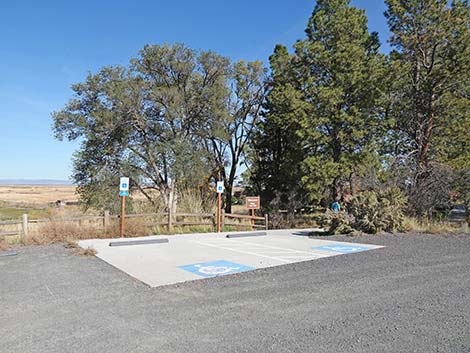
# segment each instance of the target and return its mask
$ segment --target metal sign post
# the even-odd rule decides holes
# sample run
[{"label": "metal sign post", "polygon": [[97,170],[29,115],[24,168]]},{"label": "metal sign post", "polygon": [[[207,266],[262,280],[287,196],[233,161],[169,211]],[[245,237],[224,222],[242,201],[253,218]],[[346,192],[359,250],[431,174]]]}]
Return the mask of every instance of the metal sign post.
[{"label": "metal sign post", "polygon": [[217,232],[221,232],[222,231],[221,226],[222,221],[221,219],[222,195],[223,191],[224,193],[224,185],[223,181],[218,181],[217,183],[216,190],[218,195],[217,210]]},{"label": "metal sign post", "polygon": [[249,210],[251,210],[251,222],[252,228],[255,224],[254,219],[254,213],[255,209],[259,209],[260,207],[260,197],[258,196],[256,197],[246,197],[246,208]]},{"label": "metal sign post", "polygon": [[120,227],[120,237],[124,237],[125,235],[125,207],[126,197],[129,196],[129,178],[127,177],[121,177],[120,180],[120,192],[119,194],[121,198],[121,206]]}]

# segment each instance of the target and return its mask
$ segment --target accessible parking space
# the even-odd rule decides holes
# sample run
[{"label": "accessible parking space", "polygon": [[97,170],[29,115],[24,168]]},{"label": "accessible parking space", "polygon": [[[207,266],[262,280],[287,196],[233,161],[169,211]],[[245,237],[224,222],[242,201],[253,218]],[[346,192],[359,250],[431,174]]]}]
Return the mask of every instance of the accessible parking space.
[{"label": "accessible parking space", "polygon": [[[309,261],[327,257],[360,252],[381,248],[380,246],[314,239],[307,237],[310,230],[276,230],[268,231],[266,236],[250,236],[230,238],[226,237],[227,233],[216,233],[177,235],[168,237],[158,236],[117,240],[117,239],[80,240],[79,245],[84,248],[91,247],[97,251],[97,257],[152,287],[206,278],[226,275],[258,269],[305,261]],[[111,241],[114,245],[110,246]]]}]

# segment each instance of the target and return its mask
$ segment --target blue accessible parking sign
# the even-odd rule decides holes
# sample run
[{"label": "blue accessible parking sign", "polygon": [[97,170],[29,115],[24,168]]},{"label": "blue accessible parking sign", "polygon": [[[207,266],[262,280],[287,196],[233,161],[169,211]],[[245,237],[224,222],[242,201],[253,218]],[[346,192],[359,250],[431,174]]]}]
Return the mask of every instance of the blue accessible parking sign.
[{"label": "blue accessible parking sign", "polygon": [[248,271],[256,269],[255,268],[223,260],[216,261],[179,266],[178,267],[184,270],[195,274],[204,277],[213,277],[226,275]]},{"label": "blue accessible parking sign", "polygon": [[313,247],[312,250],[321,250],[340,253],[344,254],[351,253],[366,251],[371,249],[364,247],[352,245],[334,244],[332,245],[328,245],[317,247]]}]

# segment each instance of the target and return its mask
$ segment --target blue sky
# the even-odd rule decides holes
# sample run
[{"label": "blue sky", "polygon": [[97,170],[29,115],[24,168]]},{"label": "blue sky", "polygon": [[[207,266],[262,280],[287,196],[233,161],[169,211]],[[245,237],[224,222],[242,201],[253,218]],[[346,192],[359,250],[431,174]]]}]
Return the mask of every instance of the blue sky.
[{"label": "blue sky", "polygon": [[[62,0],[3,1],[0,12],[0,121],[2,129],[0,140],[0,179],[18,178],[45,179],[68,179],[71,174],[71,158],[78,145],[74,143],[56,141],[51,134],[51,112],[59,109],[72,97],[70,87],[73,83],[83,81],[87,73],[96,71],[103,66],[113,64],[125,64],[146,44],[155,44],[181,42],[195,49],[210,49],[236,60],[262,60],[266,62],[277,42],[290,46],[298,39],[303,38],[306,24],[315,4],[313,0],[239,0],[235,1],[207,0],[133,0],[68,1]],[[379,0],[352,0],[354,5],[367,10],[370,30],[378,31],[385,50],[388,32],[384,15],[385,5]]]}]

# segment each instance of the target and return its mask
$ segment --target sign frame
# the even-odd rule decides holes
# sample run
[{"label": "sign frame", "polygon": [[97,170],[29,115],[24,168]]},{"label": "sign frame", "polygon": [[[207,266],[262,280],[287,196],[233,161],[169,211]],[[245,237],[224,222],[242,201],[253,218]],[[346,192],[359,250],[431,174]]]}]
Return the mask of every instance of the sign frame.
[{"label": "sign frame", "polygon": [[246,199],[246,209],[251,210],[256,210],[261,208],[260,196],[247,196]]},{"label": "sign frame", "polygon": [[121,177],[120,180],[120,192],[129,192],[129,181],[130,181],[129,177]]},{"label": "sign frame", "polygon": [[120,190],[119,194],[121,198],[121,205],[120,226],[120,235],[122,238],[125,237],[125,205],[126,201],[125,198],[130,195],[129,194],[129,188],[130,178],[128,177],[121,177],[120,180]]}]

